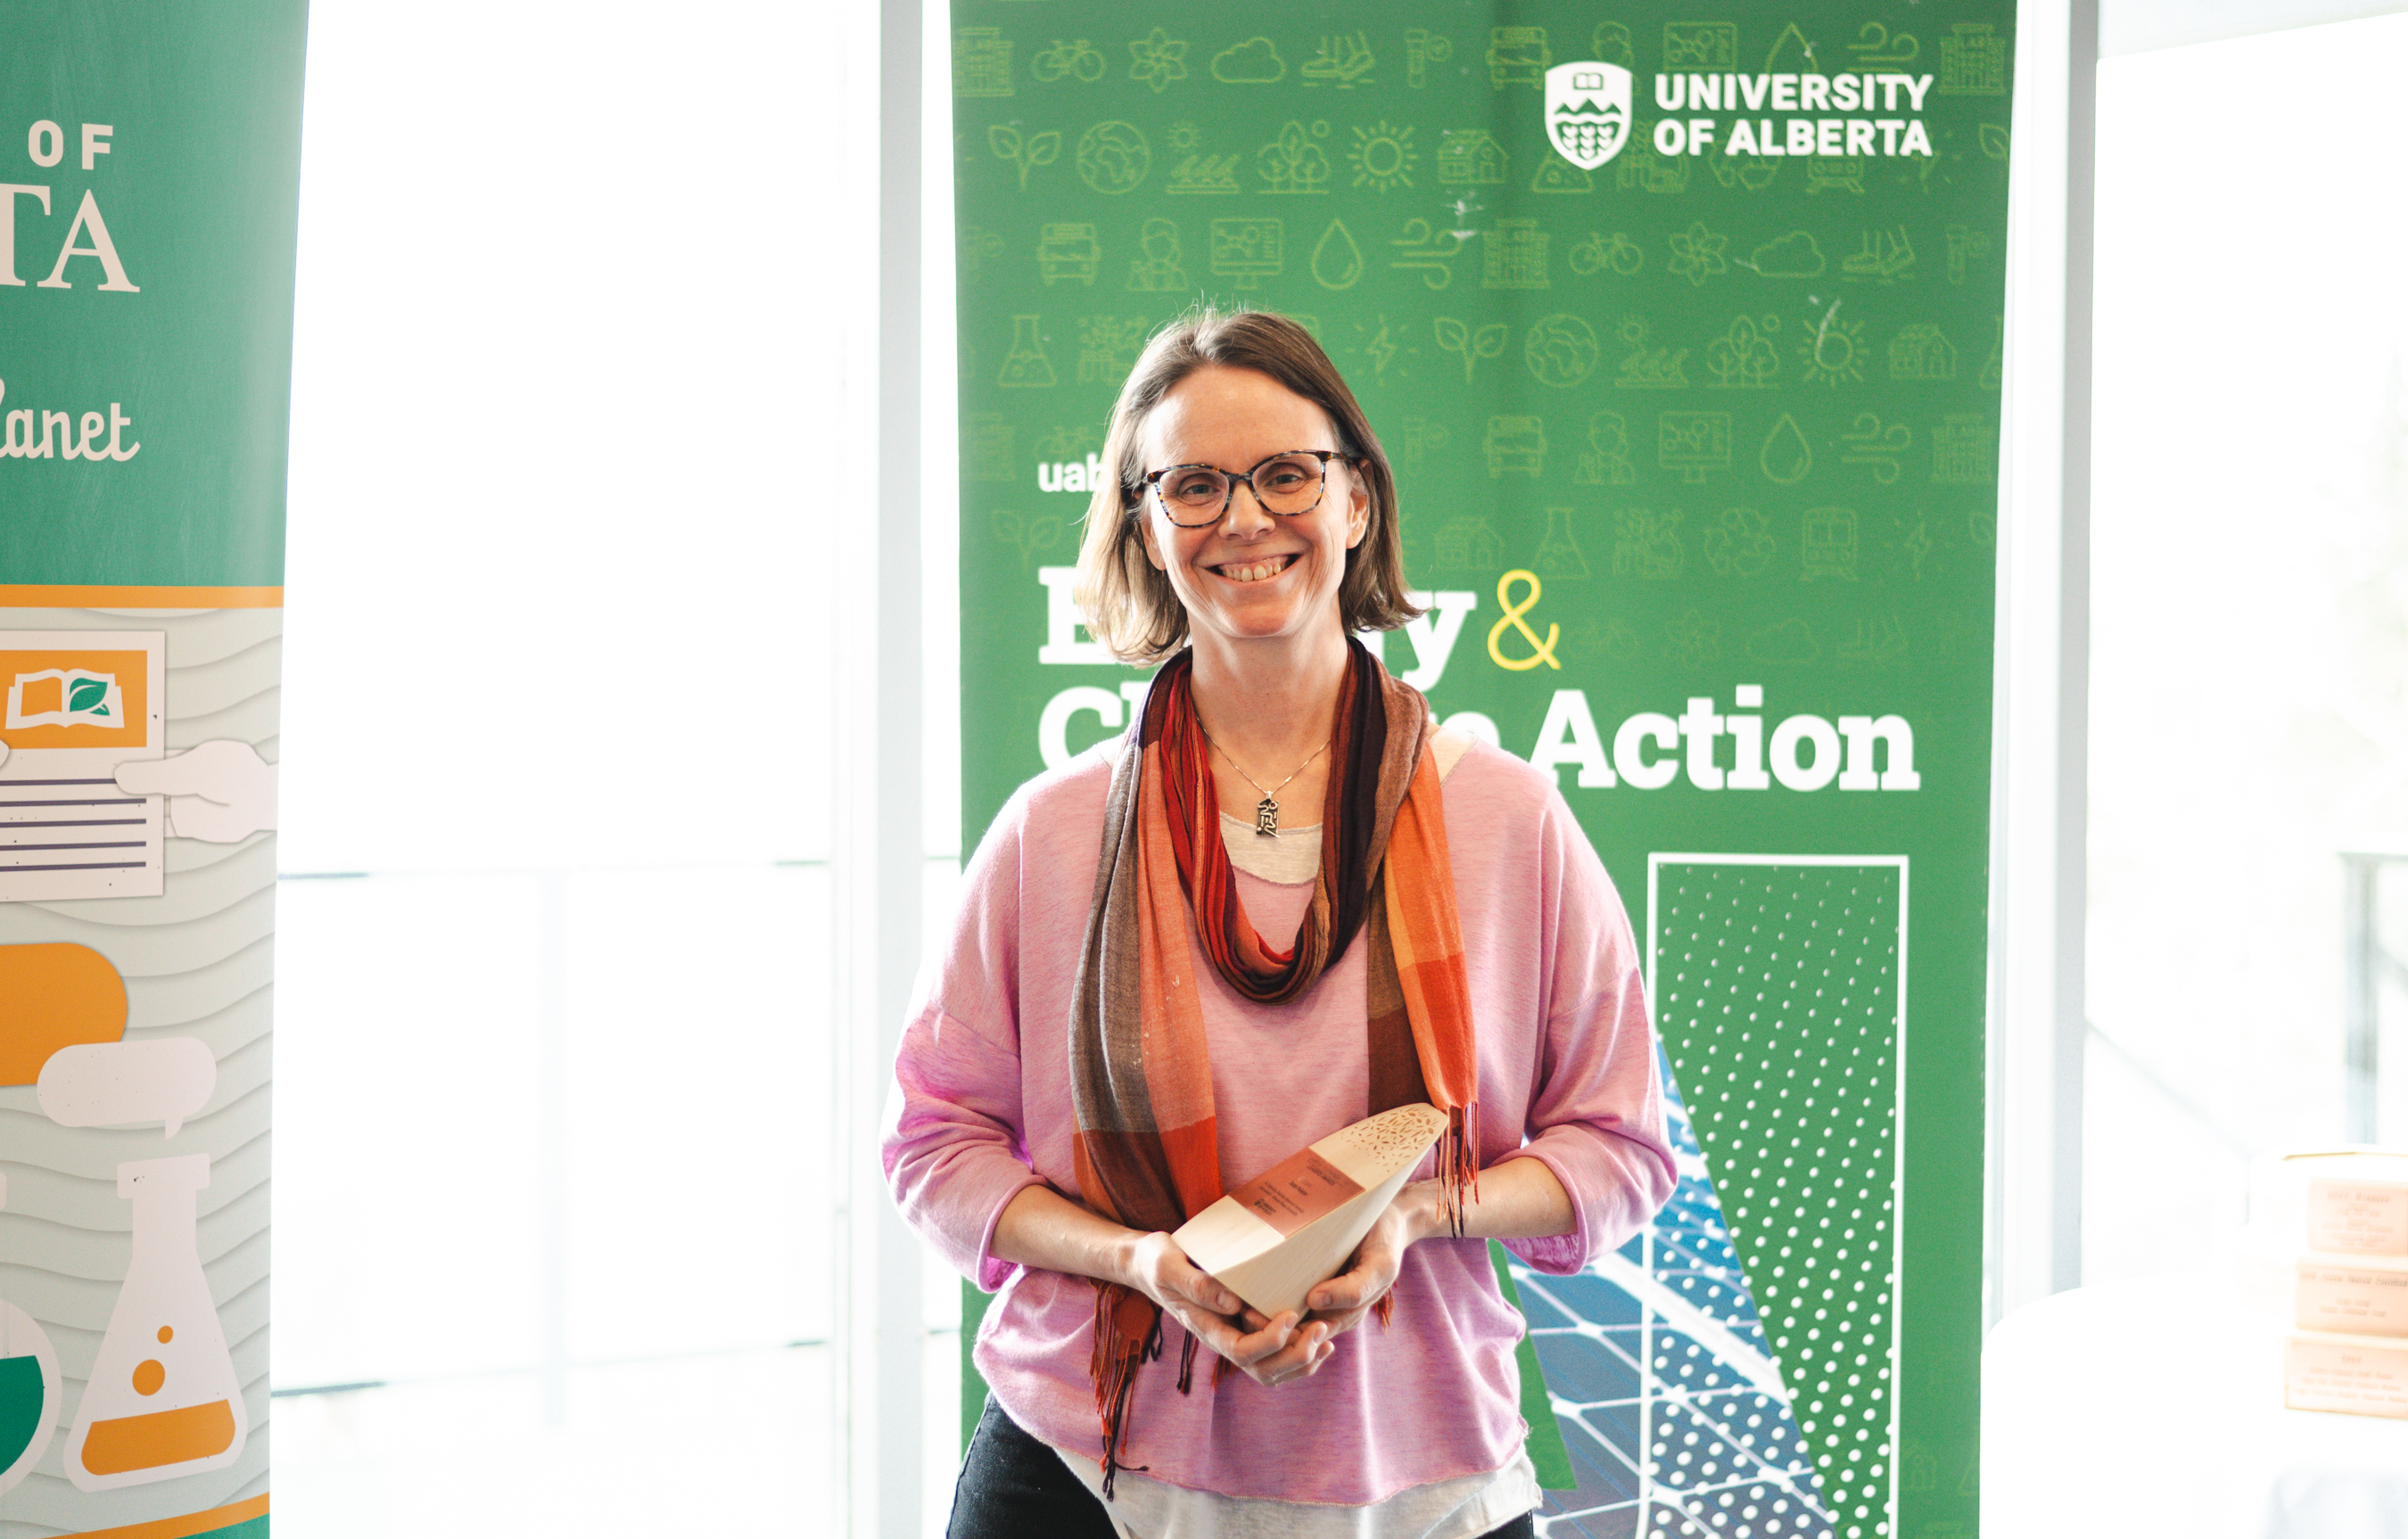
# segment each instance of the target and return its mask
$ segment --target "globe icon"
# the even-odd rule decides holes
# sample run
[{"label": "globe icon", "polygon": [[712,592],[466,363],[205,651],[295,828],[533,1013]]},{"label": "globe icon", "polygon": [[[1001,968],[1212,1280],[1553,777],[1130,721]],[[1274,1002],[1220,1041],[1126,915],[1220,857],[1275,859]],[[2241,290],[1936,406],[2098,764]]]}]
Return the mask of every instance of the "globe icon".
[{"label": "globe icon", "polygon": [[1132,191],[1144,180],[1150,169],[1152,158],[1149,144],[1141,131],[1127,121],[1109,121],[1093,125],[1082,136],[1076,151],[1076,163],[1082,178],[1090,188],[1100,193],[1118,194]]},{"label": "globe icon", "polygon": [[1532,326],[1525,340],[1526,362],[1532,375],[1543,384],[1567,390],[1581,383],[1595,369],[1600,351],[1598,337],[1587,323],[1574,315],[1557,314],[1544,318]]}]

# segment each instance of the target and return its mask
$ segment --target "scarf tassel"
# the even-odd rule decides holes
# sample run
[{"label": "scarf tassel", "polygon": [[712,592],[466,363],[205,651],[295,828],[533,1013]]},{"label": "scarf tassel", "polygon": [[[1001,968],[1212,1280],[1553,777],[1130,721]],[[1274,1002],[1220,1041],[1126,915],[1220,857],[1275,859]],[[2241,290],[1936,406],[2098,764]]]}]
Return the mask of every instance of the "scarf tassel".
[{"label": "scarf tassel", "polygon": [[[1160,1357],[1163,1347],[1160,1307],[1128,1290],[1116,1285],[1098,1287],[1091,1365],[1103,1436],[1103,1493],[1111,1501],[1118,1470],[1124,1467],[1119,1459],[1136,1375],[1143,1363]],[[1143,1471],[1149,1466],[1126,1466]]]},{"label": "scarf tassel", "polygon": [[1465,1201],[1478,1202],[1478,1146],[1477,1104],[1456,1105],[1448,1110],[1449,1124],[1437,1147],[1438,1176],[1440,1183],[1442,1210],[1448,1222],[1450,1237],[1459,1239],[1465,1236]]}]

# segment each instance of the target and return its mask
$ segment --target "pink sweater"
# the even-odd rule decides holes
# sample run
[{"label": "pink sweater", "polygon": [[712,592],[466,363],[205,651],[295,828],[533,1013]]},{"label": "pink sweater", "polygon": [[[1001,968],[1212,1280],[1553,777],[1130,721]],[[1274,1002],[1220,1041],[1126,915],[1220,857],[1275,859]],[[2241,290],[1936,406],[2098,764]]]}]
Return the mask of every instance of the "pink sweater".
[{"label": "pink sweater", "polygon": [[[999,1297],[986,1314],[973,1359],[1006,1412],[1054,1446],[1097,1458],[1101,1440],[1089,1370],[1094,1288],[1086,1279],[1001,1263],[987,1250],[998,1215],[1024,1187],[1042,1182],[1076,1201],[1068,1034],[1079,951],[1095,882],[1111,765],[1098,756],[1028,782],[999,815],[971,862],[949,944],[931,962],[899,1050],[882,1154],[891,1188],[906,1218],[953,1266]],[[1444,807],[1479,1046],[1481,1163],[1535,1157],[1557,1176],[1579,1218],[1571,1235],[1504,1242],[1539,1270],[1568,1275],[1628,1239],[1670,1195],[1675,1182],[1637,951],[1616,891],[1546,774],[1476,744],[1444,780]],[[1412,1247],[1397,1284],[1393,1326],[1365,1320],[1317,1375],[1271,1391],[1235,1373],[1214,1389],[1201,1361],[1191,1394],[1177,1393],[1178,1327],[1166,1325],[1166,1355],[1138,1375],[1123,1459],[1159,1480],[1229,1495],[1323,1503],[1367,1504],[1418,1484],[1499,1469],[1524,1437],[1513,1354],[1522,1321],[1501,1300],[1483,1241],[1437,1239]],[[1357,940],[1306,997],[1281,1007],[1243,1002],[1208,964],[1197,965],[1212,1058],[1222,1176],[1233,1187],[1368,1112],[1364,947]],[[1311,886],[1271,883],[1239,871],[1239,892],[1260,933],[1283,946],[1303,914]]]}]

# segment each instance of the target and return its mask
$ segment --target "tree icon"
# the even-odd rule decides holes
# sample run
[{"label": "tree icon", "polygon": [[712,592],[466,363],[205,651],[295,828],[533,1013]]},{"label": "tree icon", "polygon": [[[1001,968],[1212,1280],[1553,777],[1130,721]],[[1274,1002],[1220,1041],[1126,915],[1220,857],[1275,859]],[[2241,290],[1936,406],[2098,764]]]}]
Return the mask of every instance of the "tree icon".
[{"label": "tree icon", "polygon": [[1301,121],[1290,121],[1276,138],[1258,152],[1258,168],[1274,193],[1305,193],[1325,192],[1333,173],[1329,160]]}]

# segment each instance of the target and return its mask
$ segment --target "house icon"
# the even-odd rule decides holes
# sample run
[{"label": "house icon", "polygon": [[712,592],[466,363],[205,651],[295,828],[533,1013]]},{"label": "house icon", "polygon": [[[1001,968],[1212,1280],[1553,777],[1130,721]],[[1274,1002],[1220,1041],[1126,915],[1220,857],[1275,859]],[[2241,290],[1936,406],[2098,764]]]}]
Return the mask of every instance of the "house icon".
[{"label": "house icon", "polygon": [[1479,129],[1447,130],[1442,136],[1437,158],[1439,182],[1449,185],[1500,185],[1505,181],[1508,153],[1487,132]]},{"label": "house icon", "polygon": [[1950,380],[1956,377],[1957,351],[1934,324],[1921,323],[1904,328],[1888,345],[1888,375],[1894,380]]}]

